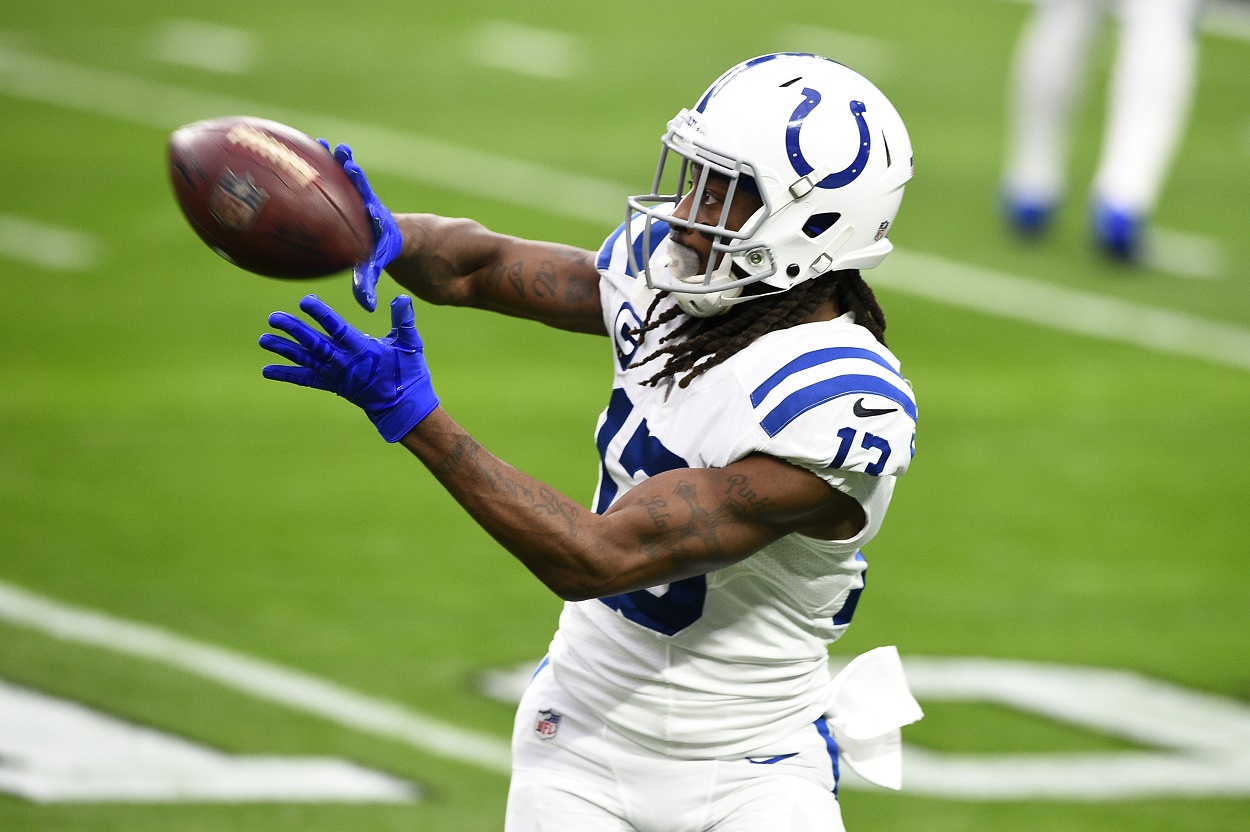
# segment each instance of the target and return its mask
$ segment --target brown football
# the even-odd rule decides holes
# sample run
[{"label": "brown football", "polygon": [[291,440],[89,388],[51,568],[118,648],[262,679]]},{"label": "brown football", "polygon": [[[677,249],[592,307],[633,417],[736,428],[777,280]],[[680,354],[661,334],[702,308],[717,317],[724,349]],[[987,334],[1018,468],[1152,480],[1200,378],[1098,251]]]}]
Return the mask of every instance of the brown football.
[{"label": "brown football", "polygon": [[174,131],[168,145],[169,171],[176,199],[193,229],[214,251],[238,267],[262,275],[286,278],[318,277],[341,271],[365,259],[373,248],[371,222],[360,196],[332,154],[304,133],[276,122],[247,116],[232,116],[197,122]]}]

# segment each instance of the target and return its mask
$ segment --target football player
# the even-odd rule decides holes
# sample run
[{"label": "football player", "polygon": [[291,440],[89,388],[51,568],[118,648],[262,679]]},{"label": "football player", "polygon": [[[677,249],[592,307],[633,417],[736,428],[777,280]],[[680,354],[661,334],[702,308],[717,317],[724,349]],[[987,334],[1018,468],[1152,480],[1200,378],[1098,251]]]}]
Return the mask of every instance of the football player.
[{"label": "football player", "polygon": [[1007,153],[1002,196],[1008,221],[1022,234],[1035,238],[1050,226],[1064,191],[1064,169],[1074,104],[1083,81],[1094,36],[1106,12],[1115,11],[1119,21],[1119,43],[1108,94],[1105,129],[1089,205],[1091,230],[1095,243],[1110,256],[1131,262],[1143,257],[1147,227],[1187,121],[1196,80],[1197,49],[1196,22],[1204,0],[1037,0],[1036,8],[1017,45],[1012,78]]},{"label": "football player", "polygon": [[393,329],[385,339],[363,336],[313,295],[300,304],[325,333],[286,313],[273,313],[262,346],[296,364],[265,367],[268,378],[335,391],[363,408],[388,441],[402,443],[497,541],[566,602],[558,630],[517,711],[506,827],[511,832],[546,830],[827,830],[843,828],[836,794],[840,757],[870,779],[898,787],[897,727],[920,717],[894,660],[861,665],[858,696],[845,696],[847,673],[830,680],[827,645],[847,630],[865,585],[865,546],[881,528],[897,480],[912,460],[917,411],[914,395],[885,339],[885,316],[859,271],[877,266],[892,248],[888,235],[913,168],[909,136],[895,108],[873,84],[841,64],[808,54],[770,54],[734,66],[668,124],[651,192],[628,198],[627,220],[595,252],[492,233],[474,221],[386,211],[344,144],[335,151],[376,218],[377,250],[355,273],[356,297],[371,310],[380,269],[424,301],[488,309],[610,339],[614,386],[595,431],[602,467],[591,510],[493,456],[438,406],[408,296],[392,301]]}]

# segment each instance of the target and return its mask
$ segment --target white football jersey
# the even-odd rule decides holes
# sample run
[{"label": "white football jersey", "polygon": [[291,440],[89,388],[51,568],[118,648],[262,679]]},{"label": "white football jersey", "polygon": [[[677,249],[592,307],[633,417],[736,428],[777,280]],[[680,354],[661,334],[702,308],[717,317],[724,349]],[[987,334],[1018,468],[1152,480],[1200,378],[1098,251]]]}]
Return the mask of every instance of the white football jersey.
[{"label": "white football jersey", "polygon": [[[595,433],[603,465],[593,508],[601,513],[646,478],[672,469],[723,467],[752,453],[765,453],[805,468],[861,503],[868,521],[852,540],[823,541],[792,534],[733,566],[666,585],[588,601],[566,603],[549,657],[558,682],[617,730],[653,750],[687,760],[743,755],[818,719],[828,705],[828,644],[846,631],[864,586],[867,565],[861,549],[879,530],[896,482],[914,454],[916,403],[895,356],[848,316],[771,332],[682,389],[674,384],[643,385],[664,359],[631,370],[682,318],[648,334],[642,345],[634,334],[655,295],[642,279],[628,274],[627,245],[642,246],[637,220],[627,233],[623,224],[599,251],[603,316],[616,347],[614,390]],[[657,247],[668,229],[658,222],[651,242]]]}]

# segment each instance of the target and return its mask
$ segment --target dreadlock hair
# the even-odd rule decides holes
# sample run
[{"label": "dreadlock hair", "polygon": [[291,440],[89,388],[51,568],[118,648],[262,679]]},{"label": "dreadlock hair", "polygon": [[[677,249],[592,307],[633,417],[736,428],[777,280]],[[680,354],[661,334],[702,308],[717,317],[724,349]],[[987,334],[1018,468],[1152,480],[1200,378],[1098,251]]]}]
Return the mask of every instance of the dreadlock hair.
[{"label": "dreadlock hair", "polygon": [[[851,269],[827,273],[785,291],[733,306],[725,314],[710,318],[690,317],[658,341],[662,346],[631,366],[637,367],[667,355],[663,368],[643,383],[655,386],[664,380],[684,374],[678,385],[684,389],[697,377],[728,359],[768,332],[789,328],[801,324],[828,300],[833,300],[841,313],[853,312],[855,323],[868,329],[877,341],[885,345],[886,318],[873,292],[857,270]],[[661,292],[648,309],[644,323],[635,332],[641,344],[646,334],[671,321],[683,312],[675,305],[653,318],[660,303],[669,293]]]}]

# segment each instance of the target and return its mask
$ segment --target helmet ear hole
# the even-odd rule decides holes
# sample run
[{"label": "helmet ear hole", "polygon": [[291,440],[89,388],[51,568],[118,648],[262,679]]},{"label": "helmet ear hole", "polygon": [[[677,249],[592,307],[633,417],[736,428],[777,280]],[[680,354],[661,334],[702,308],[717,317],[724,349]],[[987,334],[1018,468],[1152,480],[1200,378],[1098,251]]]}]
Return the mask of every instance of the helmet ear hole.
[{"label": "helmet ear hole", "polygon": [[803,233],[809,238],[816,238],[831,228],[841,217],[841,213],[837,212],[829,212],[812,214],[802,228]]}]

